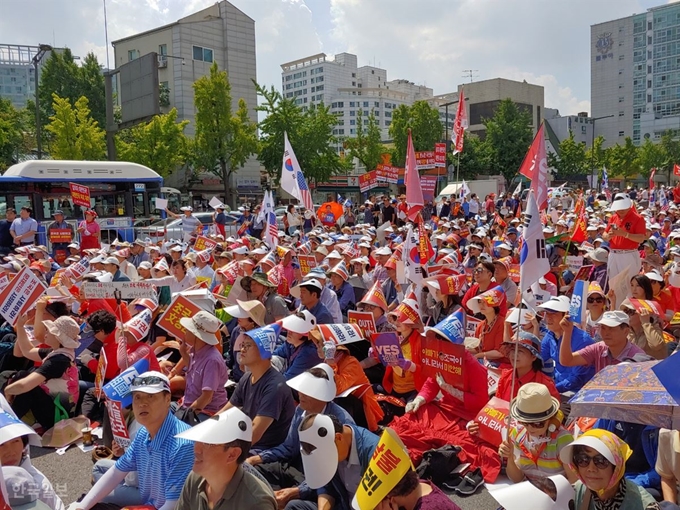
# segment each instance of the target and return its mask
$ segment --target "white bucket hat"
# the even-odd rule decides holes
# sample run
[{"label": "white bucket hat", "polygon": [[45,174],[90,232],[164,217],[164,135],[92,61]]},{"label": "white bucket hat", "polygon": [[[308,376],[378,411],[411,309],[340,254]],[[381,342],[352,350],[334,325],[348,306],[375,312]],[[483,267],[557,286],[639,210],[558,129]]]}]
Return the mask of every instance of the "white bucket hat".
[{"label": "white bucket hat", "polygon": [[325,371],[326,377],[317,377],[308,370],[287,381],[287,385],[298,392],[320,401],[325,402],[330,402],[336,397],[337,389],[334,379],[334,373],[332,368],[325,363],[321,363],[312,368]]},{"label": "white bucket hat", "polygon": [[215,335],[223,323],[218,318],[206,311],[201,310],[192,317],[184,317],[180,319],[180,324],[186,329],[192,332],[197,337],[208,345],[215,345],[219,342]]},{"label": "white bucket hat", "polygon": [[62,316],[53,321],[44,319],[43,324],[47,330],[57,338],[63,347],[71,349],[76,349],[80,344],[80,329],[77,323],[72,317]]},{"label": "white bucket hat", "polygon": [[236,440],[240,440],[248,442],[252,442],[252,422],[250,418],[237,407],[233,407],[222,413],[218,414],[205,421],[175,436],[175,437],[208,444],[225,444]]}]

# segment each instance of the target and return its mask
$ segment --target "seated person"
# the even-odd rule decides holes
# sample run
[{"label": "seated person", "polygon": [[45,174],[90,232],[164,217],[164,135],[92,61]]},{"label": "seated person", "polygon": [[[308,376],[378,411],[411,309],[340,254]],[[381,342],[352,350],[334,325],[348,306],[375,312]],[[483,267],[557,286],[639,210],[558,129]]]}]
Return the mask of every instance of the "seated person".
[{"label": "seated person", "polygon": [[286,439],[281,445],[263,451],[258,455],[250,457],[245,461],[259,470],[276,491],[276,498],[279,506],[284,506],[292,499],[312,500],[314,493],[304,481],[300,453],[300,444],[298,429],[304,417],[308,414],[321,413],[334,416],[343,424],[354,424],[353,420],[346,411],[332,401],[337,393],[333,375],[333,371],[329,365],[322,363],[286,382],[289,386],[297,391],[299,396],[299,404],[295,411]]},{"label": "seated person", "polygon": [[561,425],[560,401],[549,393],[547,386],[538,383],[527,383],[520,388],[517,396],[510,405],[510,417],[515,420],[514,426],[509,427],[508,438],[500,444],[499,455],[507,460],[506,474],[516,484],[526,479],[535,480],[559,474],[564,475],[572,482],[576,482],[576,476],[559,461],[559,451],[573,441],[573,436]]},{"label": "seated person", "polygon": [[678,491],[677,484],[680,479],[680,463],[678,460],[680,457],[680,431],[661,428],[658,434],[658,453],[655,467],[655,471],[660,475],[663,500],[672,503],[677,504],[678,500]]},{"label": "seated person", "polygon": [[[194,462],[194,454],[191,442],[175,437],[191,427],[176,418],[170,409],[171,400],[170,383],[167,377],[161,373],[148,371],[131,381],[131,389],[133,396],[132,405],[135,419],[141,426],[127,451],[95,484],[82,501],[73,505],[74,509],[89,510],[102,500],[118,486],[129,472],[137,471],[141,504],[148,505],[160,510],[170,510],[174,509],[180,496],[181,490]],[[122,506],[115,502],[112,504]]]},{"label": "seated person", "polygon": [[280,445],[285,439],[294,414],[295,405],[291,390],[285,383],[285,377],[272,366],[273,342],[269,338],[278,336],[278,327],[268,326],[247,331],[238,339],[234,351],[240,353],[240,363],[245,366],[246,371],[239,381],[230,400],[221,411],[225,411],[232,407],[238,407],[253,420],[253,450],[258,452]]},{"label": "seated person", "polygon": [[430,481],[425,481],[419,480],[418,475],[413,469],[410,469],[380,503],[374,508],[377,510],[391,510],[395,509],[412,510],[425,510],[429,509],[444,510],[460,510],[460,507]]},{"label": "seated person", "polygon": [[221,414],[213,417],[177,435],[177,437],[193,442],[195,458],[192,471],[187,478],[176,506],[176,510],[203,510],[228,508],[241,509],[276,510],[277,506],[271,487],[252,473],[244,469],[243,465],[251,446],[253,429],[251,419],[237,408],[232,408]]},{"label": "seated person", "polygon": [[309,332],[316,327],[316,318],[307,310],[303,310],[290,315],[281,321],[281,328],[287,331],[286,342],[281,345],[274,351],[273,355],[284,367],[281,371],[286,379],[290,379],[302,373],[322,361],[318,355],[316,347],[309,337]]}]

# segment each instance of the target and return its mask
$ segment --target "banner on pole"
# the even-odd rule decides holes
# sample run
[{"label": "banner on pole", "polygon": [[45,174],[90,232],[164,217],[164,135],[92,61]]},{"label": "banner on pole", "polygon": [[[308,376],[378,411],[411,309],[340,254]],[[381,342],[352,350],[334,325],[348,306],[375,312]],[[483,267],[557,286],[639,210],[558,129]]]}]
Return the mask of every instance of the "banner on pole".
[{"label": "banner on pole", "polygon": [[90,208],[91,204],[90,189],[86,186],[71,182],[69,184],[70,192],[72,199],[74,205]]}]

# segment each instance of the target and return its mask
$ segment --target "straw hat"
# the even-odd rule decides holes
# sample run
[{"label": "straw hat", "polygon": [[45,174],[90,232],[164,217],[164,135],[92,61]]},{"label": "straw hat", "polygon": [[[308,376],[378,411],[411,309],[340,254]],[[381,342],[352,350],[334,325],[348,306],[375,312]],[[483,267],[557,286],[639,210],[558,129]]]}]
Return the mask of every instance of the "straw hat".
[{"label": "straw hat", "polygon": [[201,310],[192,317],[184,317],[180,319],[181,326],[188,330],[205,343],[211,345],[216,345],[218,342],[216,335],[222,324],[222,322],[209,312]]},{"label": "straw hat", "polygon": [[531,423],[540,422],[549,419],[559,411],[560,403],[556,398],[551,396],[549,390],[545,385],[538,383],[528,383],[519,388],[517,397],[513,399],[510,405],[510,413],[513,418],[521,422]]}]

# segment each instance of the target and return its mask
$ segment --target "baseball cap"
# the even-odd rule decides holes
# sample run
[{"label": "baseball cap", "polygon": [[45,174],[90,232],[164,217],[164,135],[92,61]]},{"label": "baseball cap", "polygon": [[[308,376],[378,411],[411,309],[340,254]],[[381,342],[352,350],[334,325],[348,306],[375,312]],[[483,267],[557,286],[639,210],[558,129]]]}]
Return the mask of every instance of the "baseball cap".
[{"label": "baseball cap", "polygon": [[170,381],[165,375],[157,371],[149,371],[141,374],[133,379],[130,385],[130,392],[141,392],[149,394],[154,394],[166,391],[170,393]]},{"label": "baseball cap", "polygon": [[560,296],[554,297],[537,307],[542,310],[546,310],[556,312],[560,312],[564,313],[569,312],[570,306],[570,299],[566,296]]},{"label": "baseball cap", "polygon": [[184,206],[179,209],[182,211],[186,211],[193,212],[193,208],[190,206]]},{"label": "baseball cap", "polygon": [[299,287],[308,287],[315,288],[322,292],[323,288],[323,285],[315,278],[310,278],[312,279],[304,280],[299,285]]},{"label": "baseball cap", "polygon": [[121,265],[120,264],[119,260],[115,257],[108,257],[102,262],[105,264],[112,264],[117,266]]},{"label": "baseball cap", "polygon": [[616,211],[630,209],[632,206],[632,201],[629,196],[625,193],[617,193],[614,198],[608,210],[614,212]]},{"label": "baseball cap", "polygon": [[603,313],[601,317],[597,322],[598,325],[603,325],[611,327],[619,326],[624,324],[629,326],[629,319],[628,315],[624,312],[620,311],[608,311]]},{"label": "baseball cap", "polygon": [[144,261],[139,264],[138,269],[145,269],[149,270],[152,269],[152,264],[148,261]]}]

